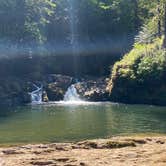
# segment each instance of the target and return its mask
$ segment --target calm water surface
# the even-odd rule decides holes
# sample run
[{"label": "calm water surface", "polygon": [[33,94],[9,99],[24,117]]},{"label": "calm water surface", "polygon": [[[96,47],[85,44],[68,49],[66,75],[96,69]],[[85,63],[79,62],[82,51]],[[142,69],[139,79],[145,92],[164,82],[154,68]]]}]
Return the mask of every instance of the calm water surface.
[{"label": "calm water surface", "polygon": [[14,108],[6,109],[0,109],[0,143],[3,144],[27,143],[46,142],[76,141],[86,139],[101,138],[109,136],[124,135],[139,133],[159,133],[166,134],[166,107],[145,106],[141,105],[130,105],[107,103],[96,103],[78,104],[76,105],[59,103],[53,104],[30,106],[26,106]]}]

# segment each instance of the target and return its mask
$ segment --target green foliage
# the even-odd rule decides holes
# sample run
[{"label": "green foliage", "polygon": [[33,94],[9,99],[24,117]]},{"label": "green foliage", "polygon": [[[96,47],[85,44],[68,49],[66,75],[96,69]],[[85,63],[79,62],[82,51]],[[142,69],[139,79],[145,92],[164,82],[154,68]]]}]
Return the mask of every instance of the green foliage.
[{"label": "green foliage", "polygon": [[112,77],[117,77],[117,75],[120,79],[122,77],[128,79],[134,79],[138,81],[145,81],[143,80],[152,74],[154,75],[154,73],[159,74],[158,76],[160,76],[160,72],[163,71],[164,67],[165,67],[164,63],[166,62],[166,58],[165,53],[161,48],[162,43],[162,39],[157,39],[151,44],[142,44],[136,43],[133,49],[128,54],[124,56],[122,60],[116,63],[115,64],[113,68],[112,75]]},{"label": "green foliage", "polygon": [[156,81],[160,81],[161,79],[166,66],[165,67],[166,61],[166,57],[165,52],[164,52],[160,50],[156,51],[155,52],[155,57],[153,54],[149,55],[153,57],[146,56],[142,58],[141,62],[138,66],[137,70],[136,74],[137,72],[137,77],[138,77],[141,82],[142,80],[142,82],[146,80],[146,81],[151,80]]},{"label": "green foliage", "polygon": [[70,0],[72,1],[61,0],[0,0],[0,18],[1,22],[0,31],[0,35],[1,39],[7,39],[21,43],[31,42],[41,43],[45,41],[61,39],[62,40],[67,40],[70,32],[69,18],[70,2],[74,5],[73,10],[72,8],[77,24],[77,30],[81,38],[88,38],[92,39],[97,37],[101,37],[111,35],[120,35],[128,33],[132,33],[139,32],[141,25],[145,24],[141,29],[142,29],[137,38],[140,42],[149,43],[154,36],[157,32],[158,20],[162,21],[161,22],[162,28],[163,33],[164,17],[164,10],[163,5],[165,1],[152,0],[151,2],[143,0],[80,0],[78,4],[78,0]]},{"label": "green foliage", "polygon": [[30,35],[32,40],[34,39],[40,42],[45,41],[43,40],[47,40],[46,39],[42,31],[46,24],[50,23],[49,17],[51,17],[54,13],[54,9],[56,6],[57,5],[50,0],[26,0],[26,15],[25,28],[26,32],[32,34]]},{"label": "green foliage", "polygon": [[6,1],[0,0],[0,18],[1,22],[0,33],[1,39],[4,38],[8,38],[11,40],[18,41],[16,42],[35,41],[40,42],[45,39],[44,38],[43,29],[49,22],[50,17],[51,17],[54,12],[56,5],[53,1],[49,0],[8,0]]},{"label": "green foliage", "polygon": [[142,0],[101,0],[80,0],[78,4],[78,0],[72,0],[70,1],[62,0],[0,0],[0,18],[1,22],[0,31],[0,35],[1,39],[7,39],[14,42],[23,43],[32,42],[41,43],[46,41],[59,40],[67,40],[70,32],[70,20],[69,15],[70,6],[69,2],[74,5],[72,11],[75,15],[77,23],[77,28],[80,38],[88,38],[92,39],[97,37],[101,37],[111,35],[119,35],[127,33],[135,33],[148,15],[148,8]]},{"label": "green foliage", "polygon": [[115,64],[113,68],[112,75],[110,81],[108,85],[108,89],[114,101],[115,100],[130,103],[137,103],[164,104],[166,99],[165,100],[166,86],[165,88],[166,80],[166,51],[162,48],[163,38],[156,38],[152,43],[148,44],[142,44],[136,43],[131,51],[123,57],[123,59]]},{"label": "green foliage", "polygon": [[139,30],[139,34],[135,37],[135,42],[141,44],[145,44],[152,43],[153,41],[156,37],[158,32],[157,31],[157,27],[156,23],[157,23],[155,19],[153,19],[148,23],[143,25],[140,31]]}]

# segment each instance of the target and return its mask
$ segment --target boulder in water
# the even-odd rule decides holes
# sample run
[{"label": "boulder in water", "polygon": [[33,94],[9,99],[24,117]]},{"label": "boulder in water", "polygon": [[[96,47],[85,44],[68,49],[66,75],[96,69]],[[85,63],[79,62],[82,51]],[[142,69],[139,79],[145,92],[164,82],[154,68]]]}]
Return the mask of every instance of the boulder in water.
[{"label": "boulder in water", "polygon": [[42,98],[43,103],[44,102],[48,102],[49,101],[46,91],[43,91]]},{"label": "boulder in water", "polygon": [[50,83],[48,83],[48,85],[46,87],[46,91],[49,101],[56,101],[63,100],[65,94],[68,88],[73,82],[73,78],[68,76],[60,75],[56,75],[57,74],[53,75],[50,75],[49,78]]},{"label": "boulder in water", "polygon": [[107,91],[106,92],[107,80],[104,78],[100,78],[94,79],[95,78],[88,80],[83,80],[85,81],[76,84],[75,86],[80,97],[85,100],[90,101],[108,101],[108,97],[109,95]]}]

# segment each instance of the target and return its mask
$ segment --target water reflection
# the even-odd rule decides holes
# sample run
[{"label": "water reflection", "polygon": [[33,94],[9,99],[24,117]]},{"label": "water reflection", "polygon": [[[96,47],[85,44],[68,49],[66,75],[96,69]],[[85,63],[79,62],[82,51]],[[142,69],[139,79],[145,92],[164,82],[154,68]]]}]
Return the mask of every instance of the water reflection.
[{"label": "water reflection", "polygon": [[149,132],[162,133],[166,133],[166,114],[165,107],[157,107],[134,105],[128,105],[108,103],[89,103],[81,105],[64,105],[61,103],[53,103],[48,105],[38,105],[19,107],[18,108],[4,109],[0,111],[0,143],[38,142],[69,141],[85,139],[89,139],[109,136],[122,135],[126,135],[136,133],[145,133]]}]

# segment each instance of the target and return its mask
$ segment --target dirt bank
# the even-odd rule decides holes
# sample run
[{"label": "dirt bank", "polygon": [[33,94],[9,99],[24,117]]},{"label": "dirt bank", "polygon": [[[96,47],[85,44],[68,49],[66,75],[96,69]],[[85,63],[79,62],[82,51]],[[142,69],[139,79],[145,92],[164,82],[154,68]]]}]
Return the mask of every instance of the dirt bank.
[{"label": "dirt bank", "polygon": [[62,143],[46,144],[30,145],[0,148],[0,166],[34,166],[32,165],[39,166],[71,166],[159,166],[166,166],[166,136],[144,137],[140,136],[138,137],[115,137],[115,138],[86,141],[75,143]]}]

